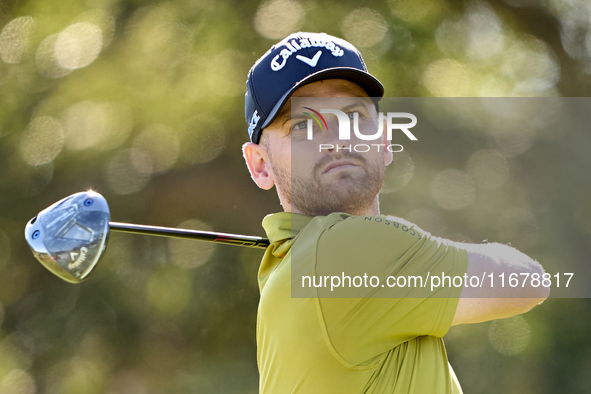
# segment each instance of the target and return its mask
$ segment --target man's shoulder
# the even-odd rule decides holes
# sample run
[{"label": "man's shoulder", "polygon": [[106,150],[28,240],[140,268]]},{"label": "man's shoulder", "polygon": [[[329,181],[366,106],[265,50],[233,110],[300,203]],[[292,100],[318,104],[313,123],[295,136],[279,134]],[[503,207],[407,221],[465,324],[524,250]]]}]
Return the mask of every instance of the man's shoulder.
[{"label": "man's shoulder", "polygon": [[301,236],[305,238],[309,237],[314,238],[319,242],[332,244],[334,243],[341,245],[348,243],[358,243],[371,244],[375,242],[381,242],[385,240],[392,240],[400,237],[405,238],[412,242],[420,240],[426,233],[414,224],[404,219],[390,215],[370,215],[358,216],[340,212],[336,212],[325,216],[318,216],[313,218],[302,233]]}]

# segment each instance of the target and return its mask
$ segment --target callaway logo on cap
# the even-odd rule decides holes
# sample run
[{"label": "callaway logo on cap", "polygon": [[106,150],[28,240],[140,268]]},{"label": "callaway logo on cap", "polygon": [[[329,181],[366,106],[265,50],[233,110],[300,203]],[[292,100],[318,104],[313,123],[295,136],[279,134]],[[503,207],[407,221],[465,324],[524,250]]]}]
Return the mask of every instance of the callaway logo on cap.
[{"label": "callaway logo on cap", "polygon": [[299,32],[291,35],[275,45],[257,61],[248,73],[245,101],[245,113],[250,140],[255,143],[259,143],[262,129],[266,127],[272,122],[283,105],[295,90],[306,84],[325,79],[345,79],[355,83],[365,90],[368,95],[377,101],[384,95],[384,89],[382,85],[376,78],[369,74],[360,53],[353,45],[346,41],[323,33],[311,33]]}]

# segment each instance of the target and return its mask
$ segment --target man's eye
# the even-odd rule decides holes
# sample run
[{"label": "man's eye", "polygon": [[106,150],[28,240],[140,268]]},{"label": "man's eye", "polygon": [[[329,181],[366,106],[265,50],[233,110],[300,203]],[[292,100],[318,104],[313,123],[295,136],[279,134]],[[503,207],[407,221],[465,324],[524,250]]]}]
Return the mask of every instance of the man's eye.
[{"label": "man's eye", "polygon": [[307,121],[299,121],[301,122],[297,122],[293,127],[294,130],[299,130],[306,129],[307,127]]},{"label": "man's eye", "polygon": [[349,118],[349,119],[353,120],[356,112],[348,112],[347,114]]}]

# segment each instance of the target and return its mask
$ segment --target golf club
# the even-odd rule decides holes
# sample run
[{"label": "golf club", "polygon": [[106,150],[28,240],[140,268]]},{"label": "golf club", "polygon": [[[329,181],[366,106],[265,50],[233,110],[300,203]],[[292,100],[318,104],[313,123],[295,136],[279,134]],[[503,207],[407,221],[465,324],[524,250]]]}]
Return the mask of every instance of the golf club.
[{"label": "golf club", "polygon": [[111,222],[109,209],[106,199],[93,190],[74,194],[59,201],[42,211],[27,223],[25,230],[25,237],[35,257],[51,272],[67,282],[80,283],[88,277],[98,262],[106,247],[109,231],[114,231],[176,238],[191,239],[263,249],[269,245],[268,239],[259,237],[185,229]]}]

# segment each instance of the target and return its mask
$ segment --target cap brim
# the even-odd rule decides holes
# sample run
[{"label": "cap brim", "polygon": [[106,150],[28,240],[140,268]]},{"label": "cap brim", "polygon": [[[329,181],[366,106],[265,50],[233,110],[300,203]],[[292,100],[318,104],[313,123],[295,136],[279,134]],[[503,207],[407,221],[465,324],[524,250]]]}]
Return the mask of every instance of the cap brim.
[{"label": "cap brim", "polygon": [[294,91],[303,86],[320,80],[333,79],[344,79],[355,83],[365,90],[369,97],[373,98],[376,102],[383,97],[384,91],[383,85],[374,77],[370,74],[359,69],[347,67],[336,67],[322,70],[310,75],[296,83],[293,87],[282,96],[275,105],[261,126],[261,130],[271,124],[285,103],[290,97]]}]

